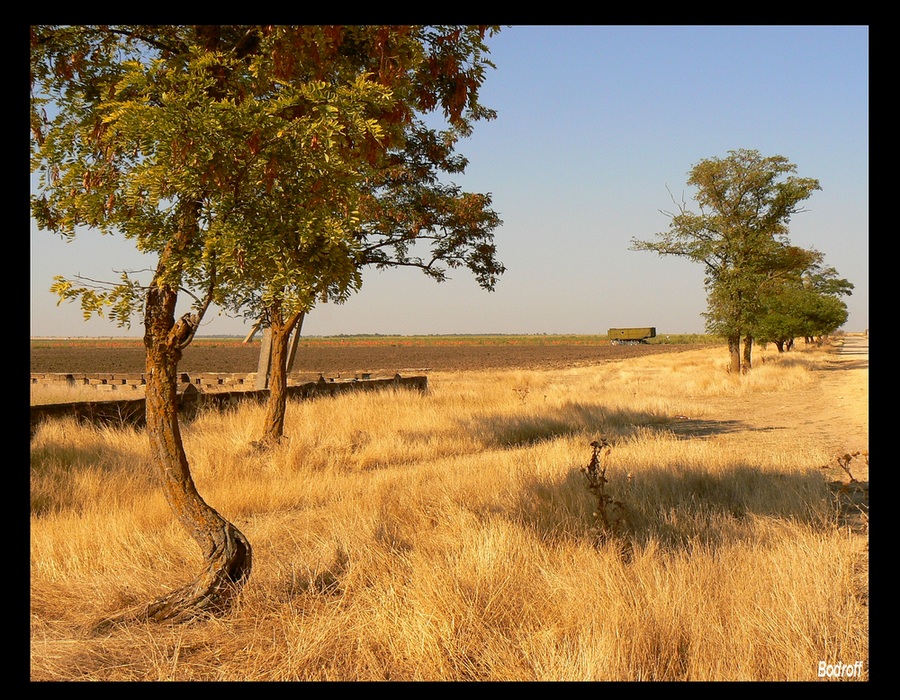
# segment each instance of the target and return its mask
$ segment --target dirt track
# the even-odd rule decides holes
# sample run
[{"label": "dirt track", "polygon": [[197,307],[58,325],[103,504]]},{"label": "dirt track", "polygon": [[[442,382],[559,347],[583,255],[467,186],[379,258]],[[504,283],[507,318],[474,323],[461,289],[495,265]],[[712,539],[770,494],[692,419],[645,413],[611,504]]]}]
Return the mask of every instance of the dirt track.
[{"label": "dirt track", "polygon": [[[359,372],[410,373],[414,371],[451,371],[497,369],[555,369],[661,353],[681,352],[697,347],[693,345],[670,345],[608,346],[568,344],[557,345],[397,345],[346,346],[305,346],[298,349],[294,367],[295,373],[332,376]],[[78,373],[108,372],[144,372],[145,353],[142,347],[96,347],[62,346],[58,347],[36,347],[31,349],[31,372]],[[259,344],[252,345],[190,346],[185,351],[178,370],[185,372],[255,372],[258,366]]]},{"label": "dirt track", "polygon": [[[798,446],[806,443],[827,447],[837,454],[868,449],[869,416],[868,399],[869,338],[860,336],[847,336],[823,367],[816,372],[817,380],[791,391],[790,395],[777,400],[761,401],[757,395],[740,395],[708,401],[713,410],[721,411],[720,417],[732,419],[741,424],[757,443],[772,443],[775,449],[784,449],[784,445]],[[857,467],[867,481],[868,468]]]}]

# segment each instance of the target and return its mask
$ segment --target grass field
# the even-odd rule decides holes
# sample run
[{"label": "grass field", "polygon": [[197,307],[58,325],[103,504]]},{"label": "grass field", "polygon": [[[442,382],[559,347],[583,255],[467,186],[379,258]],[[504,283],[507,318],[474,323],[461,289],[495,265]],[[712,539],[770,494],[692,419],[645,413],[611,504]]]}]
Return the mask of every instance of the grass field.
[{"label": "grass field", "polygon": [[[768,356],[748,378],[728,376],[721,346],[566,370],[434,373],[427,394],[393,392],[290,403],[286,423],[287,441],[268,454],[248,449],[262,427],[263,407],[247,405],[223,414],[207,413],[182,428],[197,487],[206,500],[241,528],[254,546],[254,570],[237,609],[226,617],[191,625],[133,624],[96,637],[86,631],[97,619],[128,605],[150,599],[194,577],[202,562],[195,546],[175,521],[161,493],[143,435],[132,430],[96,430],[64,421],[40,427],[31,444],[31,680],[147,681],[446,680],[817,680],[820,662],[861,662],[868,676],[867,533],[847,528],[819,467],[835,457],[821,444],[786,434],[720,429],[693,435],[678,431],[684,415],[716,423],[711,407],[734,397],[757,397],[760,403],[803,401],[825,359],[823,349]],[[584,469],[600,436],[609,441],[603,499],[589,489]]]}]

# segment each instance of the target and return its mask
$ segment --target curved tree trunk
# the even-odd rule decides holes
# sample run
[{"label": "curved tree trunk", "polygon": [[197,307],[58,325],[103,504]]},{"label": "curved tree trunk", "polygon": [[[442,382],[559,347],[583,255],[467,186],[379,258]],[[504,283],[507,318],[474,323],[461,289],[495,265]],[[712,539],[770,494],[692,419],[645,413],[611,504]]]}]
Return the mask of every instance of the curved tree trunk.
[{"label": "curved tree trunk", "polygon": [[205,566],[196,579],[150,603],[101,621],[98,630],[119,622],[138,619],[181,622],[205,615],[216,615],[227,611],[249,576],[252,564],[252,550],[249,542],[239,530],[205,502],[196,489],[184,449],[178,421],[177,369],[185,339],[192,335],[197,321],[186,318],[174,322],[175,293],[164,288],[155,288],[148,294],[145,335],[147,380],[146,393],[146,427],[153,459],[159,472],[165,497],[179,521],[198,544],[205,559]]},{"label": "curved tree trunk", "polygon": [[252,559],[250,544],[241,532],[205,502],[196,489],[183,446],[177,414],[177,361],[169,348],[163,347],[153,351],[148,347],[147,361],[148,379],[146,398],[147,429],[153,455],[162,475],[162,484],[165,495],[177,518],[198,544],[204,557],[205,567],[197,578],[185,586],[162,597],[148,606],[148,617],[157,620],[177,620],[188,619],[204,613],[217,614],[226,611],[250,574]]},{"label": "curved tree trunk", "polygon": [[294,314],[283,320],[280,313],[273,313],[270,326],[271,338],[271,355],[269,381],[269,391],[263,437],[259,444],[268,445],[278,442],[284,436],[284,424],[287,400],[287,380],[289,357],[289,342],[292,333],[302,321],[304,314],[300,313]]}]

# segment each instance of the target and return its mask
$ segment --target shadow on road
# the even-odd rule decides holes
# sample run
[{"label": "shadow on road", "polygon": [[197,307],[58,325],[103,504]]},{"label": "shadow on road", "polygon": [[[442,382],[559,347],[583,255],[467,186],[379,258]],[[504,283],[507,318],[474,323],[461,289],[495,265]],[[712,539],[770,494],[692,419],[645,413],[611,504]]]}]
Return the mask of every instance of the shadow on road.
[{"label": "shadow on road", "polygon": [[842,357],[853,357],[853,361],[842,361],[830,369],[868,369],[869,363],[869,341],[868,336],[847,336],[837,353]]}]

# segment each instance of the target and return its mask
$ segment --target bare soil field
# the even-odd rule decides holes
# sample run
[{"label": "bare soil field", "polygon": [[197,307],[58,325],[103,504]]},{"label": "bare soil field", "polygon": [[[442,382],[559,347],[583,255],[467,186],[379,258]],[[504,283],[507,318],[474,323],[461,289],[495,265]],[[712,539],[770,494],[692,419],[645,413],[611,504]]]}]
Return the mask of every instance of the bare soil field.
[{"label": "bare soil field", "polygon": [[[407,344],[337,342],[303,344],[298,348],[293,371],[302,374],[334,376],[359,372],[402,374],[425,371],[446,371],[524,369],[557,369],[632,358],[653,354],[679,352],[697,347],[689,344],[655,344],[628,346],[573,344],[520,344],[411,343]],[[128,344],[59,343],[33,346],[31,350],[31,372],[56,373],[138,373],[144,371],[145,352],[140,343],[134,341]],[[234,342],[220,344],[200,343],[187,347],[178,369],[184,372],[250,373],[257,371],[260,348],[259,342],[244,344]]]}]

